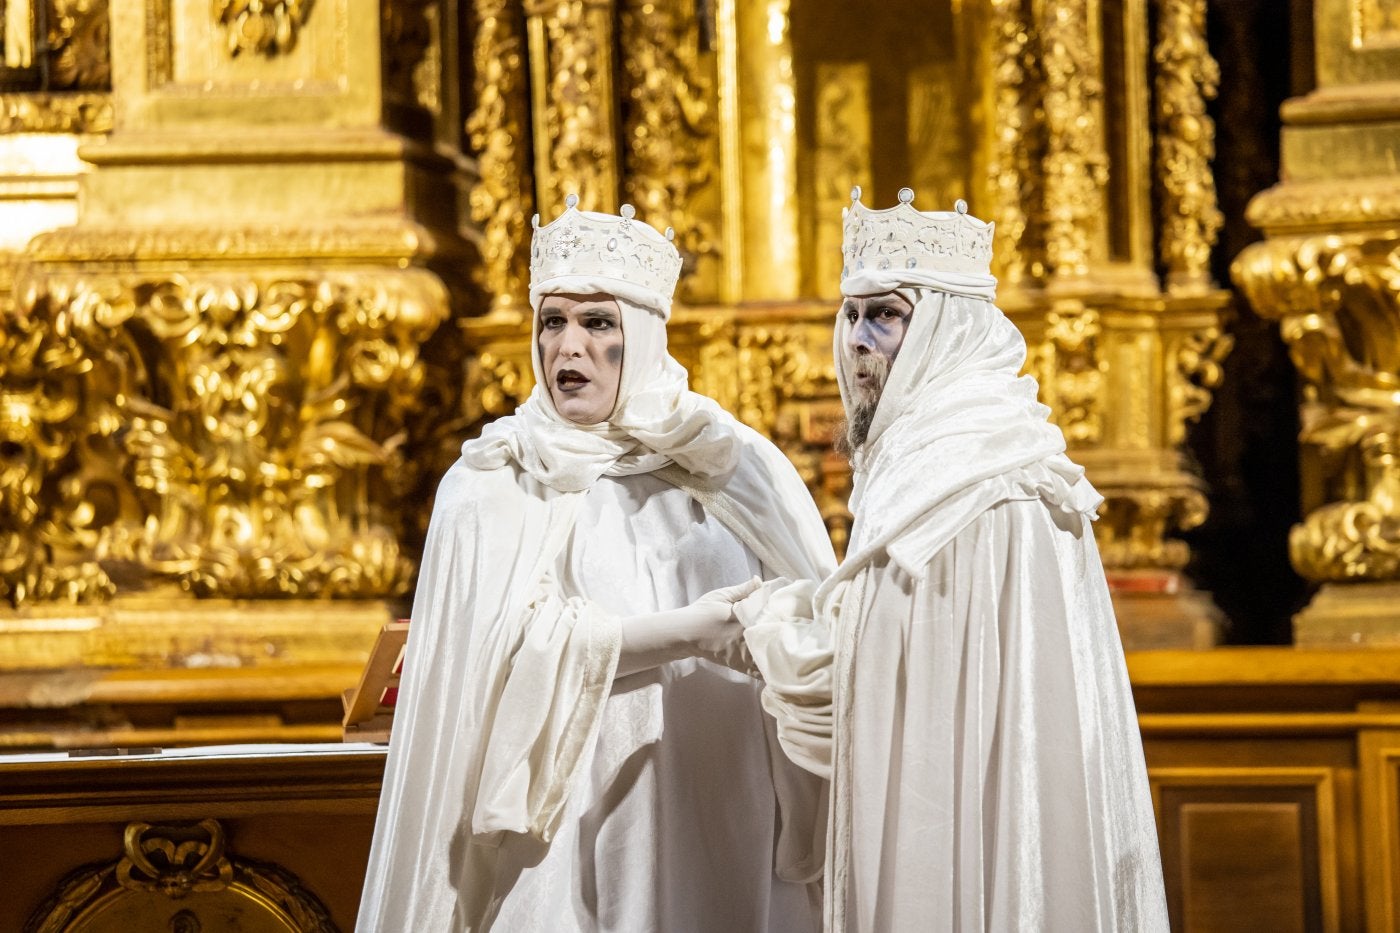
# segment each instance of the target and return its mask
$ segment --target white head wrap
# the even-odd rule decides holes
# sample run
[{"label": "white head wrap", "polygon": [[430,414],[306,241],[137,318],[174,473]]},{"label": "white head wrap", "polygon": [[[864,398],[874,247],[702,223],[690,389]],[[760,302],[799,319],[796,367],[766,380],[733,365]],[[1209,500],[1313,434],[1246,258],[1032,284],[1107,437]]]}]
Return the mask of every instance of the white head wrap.
[{"label": "white head wrap", "polygon": [[[543,484],[564,493],[587,490],[600,476],[654,472],[673,463],[705,483],[727,480],[737,465],[740,447],[733,418],[710,399],[689,391],[686,370],[668,354],[665,324],[672,297],[657,290],[667,281],[648,270],[629,276],[625,265],[616,272],[598,272],[597,249],[591,256],[585,248],[578,273],[558,258],[551,259],[552,275],[532,282],[532,363],[536,387],[512,417],[501,418],[486,427],[479,439],[467,442],[461,450],[466,461],[479,469],[493,469],[513,460]],[[538,351],[539,309],[545,297],[554,294],[614,296],[621,311],[624,353],[617,400],[607,421],[594,425],[577,425],[560,415],[554,405]],[[577,215],[598,225],[629,220],[636,237],[650,250],[656,240],[675,253],[670,243],[625,212],[621,217],[580,211]],[[556,224],[536,232],[537,240]]]},{"label": "white head wrap", "polygon": [[[993,303],[996,279],[988,275],[891,270],[862,272],[843,280],[843,294],[857,297],[898,291],[914,308],[902,346],[890,370],[866,440],[855,456],[851,507],[855,517],[848,557],[839,575],[846,576],[883,550],[912,574],[919,575],[934,552],[986,508],[1029,489],[1060,509],[1090,513],[1101,500],[1076,465],[1066,458],[1063,433],[1047,420],[1051,411],[1038,401],[1035,379],[1019,374],[1026,360],[1026,344],[1018,330]],[[839,314],[833,340],[842,395],[846,402],[848,320]]]}]

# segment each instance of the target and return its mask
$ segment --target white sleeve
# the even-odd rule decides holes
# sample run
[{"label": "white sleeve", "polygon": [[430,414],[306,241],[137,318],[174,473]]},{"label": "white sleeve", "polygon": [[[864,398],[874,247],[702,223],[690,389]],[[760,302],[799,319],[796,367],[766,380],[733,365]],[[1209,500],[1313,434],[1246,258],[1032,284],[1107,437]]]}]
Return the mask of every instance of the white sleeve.
[{"label": "white sleeve", "polygon": [[833,666],[832,628],[826,618],[816,618],[811,605],[817,582],[777,580],[766,584],[757,592],[736,606],[736,614],[745,625],[745,639],[766,684],[762,696],[763,707],[776,721],[779,740],[788,757],[803,768],[825,779],[830,778],[833,717],[832,692]]},{"label": "white sleeve", "polygon": [[484,755],[477,797],[471,820],[472,834],[482,836],[503,831],[528,834],[548,843],[557,829],[573,780],[595,742],[620,654],[620,621],[581,598],[563,599],[549,588],[527,606],[523,640],[510,661],[510,670],[494,710],[483,711]]}]

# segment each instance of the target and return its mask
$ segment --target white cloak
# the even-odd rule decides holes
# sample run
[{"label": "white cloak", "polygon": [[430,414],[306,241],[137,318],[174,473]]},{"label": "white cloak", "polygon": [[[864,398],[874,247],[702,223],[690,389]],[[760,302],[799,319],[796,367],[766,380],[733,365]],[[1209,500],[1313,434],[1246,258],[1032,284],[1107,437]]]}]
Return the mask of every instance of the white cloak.
[{"label": "white cloak", "polygon": [[[760,715],[759,685],[709,664],[689,660],[612,682],[619,651],[619,618],[687,605],[708,590],[745,581],[754,573],[811,576],[829,572],[834,562],[820,517],[792,467],[772,444],[737,424],[739,467],[719,488],[709,488],[673,465],[651,473],[600,477],[584,492],[557,492],[512,464],[484,471],[460,460],[440,487],[419,580],[396,722],[357,929],[385,933],[499,929],[515,933],[609,930],[815,930],[818,919],[811,882],[820,876],[826,813],[824,783],[784,759],[770,718]],[[678,538],[669,530],[683,525],[695,533]]]},{"label": "white cloak", "polygon": [[[764,698],[791,758],[832,781],[832,823],[828,846],[826,926],[831,933],[903,933],[910,930],[1158,933],[1168,928],[1153,811],[1131,693],[1109,594],[1089,522],[1100,498],[1064,453],[1064,440],[1037,402],[1035,382],[1017,375],[1026,357],[1022,337],[989,301],[995,281],[911,282],[915,274],[889,273],[887,279],[859,284],[868,295],[916,285],[914,316],[879,403],[869,439],[857,456],[850,554],[834,576],[758,593],[739,607],[748,642],[767,683]],[[846,323],[836,325],[838,370]]]}]

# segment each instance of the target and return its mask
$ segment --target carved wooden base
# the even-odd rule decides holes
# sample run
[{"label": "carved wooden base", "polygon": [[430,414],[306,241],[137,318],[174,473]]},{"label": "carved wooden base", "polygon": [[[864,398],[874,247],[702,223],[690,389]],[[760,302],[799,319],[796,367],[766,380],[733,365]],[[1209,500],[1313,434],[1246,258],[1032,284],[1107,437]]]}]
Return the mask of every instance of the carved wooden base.
[{"label": "carved wooden base", "polygon": [[1325,584],[1308,606],[1293,618],[1294,641],[1298,646],[1319,647],[1357,647],[1400,646],[1400,583]]}]

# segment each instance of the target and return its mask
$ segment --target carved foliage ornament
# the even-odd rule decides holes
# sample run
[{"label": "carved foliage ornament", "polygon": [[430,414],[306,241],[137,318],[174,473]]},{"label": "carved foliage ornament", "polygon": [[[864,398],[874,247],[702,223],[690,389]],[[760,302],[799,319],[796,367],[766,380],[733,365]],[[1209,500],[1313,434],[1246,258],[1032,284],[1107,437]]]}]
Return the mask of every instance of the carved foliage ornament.
[{"label": "carved foliage ornament", "polygon": [[1156,63],[1157,173],[1161,190],[1163,224],[1160,247],[1169,287],[1206,288],[1210,286],[1210,256],[1224,218],[1217,207],[1215,185],[1211,165],[1215,154],[1213,122],[1206,112],[1206,101],[1216,95],[1220,69],[1208,50],[1205,35],[1206,0],[1158,0],[1158,41],[1153,55]]},{"label": "carved foliage ornament", "polygon": [[104,528],[117,519],[123,482],[113,464],[118,458],[114,438],[121,421],[111,394],[95,389],[93,374],[105,370],[108,347],[86,348],[72,332],[54,327],[42,315],[6,315],[0,322],[0,597],[17,606],[33,600],[100,601],[115,593],[111,580],[92,560]]},{"label": "carved foliage ornament", "polygon": [[529,105],[524,78],[524,22],[519,5],[501,0],[480,0],[472,5],[476,22],[474,49],[476,106],[465,124],[471,148],[476,157],[479,176],[469,195],[472,219],[482,230],[483,284],[498,306],[521,306],[526,304],[528,261],[526,220],[533,212],[525,145]]},{"label": "carved foliage ornament", "polygon": [[[411,416],[421,402],[425,372],[418,348],[446,314],[446,298],[437,279],[424,271],[345,273],[318,278],[220,274],[201,277],[51,276],[21,291],[20,320],[32,319],[72,357],[68,382],[40,379],[44,393],[60,392],[75,413],[67,436],[120,437],[117,455],[36,449],[25,488],[36,489],[40,553],[52,546],[68,483],[79,493],[103,465],[120,473],[95,544],[99,556],[133,562],[150,573],[173,576],[198,595],[250,598],[274,596],[386,596],[405,592],[413,568],[400,549],[403,498],[415,480],[414,461],[402,452]],[[95,521],[92,505],[69,524]],[[43,425],[41,415],[26,414],[32,424]]]},{"label": "carved foliage ornament", "polygon": [[1315,510],[1290,535],[1290,550],[1294,565],[1304,576],[1317,581],[1400,580],[1400,385],[1400,237],[1391,235],[1367,239],[1364,235],[1279,238],[1250,246],[1235,263],[1234,276],[1261,315],[1278,318],[1293,360],[1305,381],[1300,439],[1321,452],[1328,485],[1341,500]]},{"label": "carved foliage ornament", "polygon": [[709,178],[709,148],[717,127],[710,99],[712,82],[699,63],[699,6],[679,0],[623,0],[621,7],[622,47],[628,50],[622,65],[626,80],[625,158],[627,199],[639,205],[646,216],[663,219],[676,229],[678,246],[690,272],[700,257],[717,253],[713,229],[690,209],[689,202]]},{"label": "carved foliage ornament", "polygon": [[259,54],[271,57],[289,52],[294,48],[301,30],[313,4],[313,0],[214,0],[215,20],[226,29],[226,49],[231,58],[246,53]]}]

